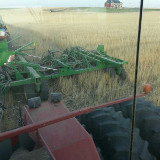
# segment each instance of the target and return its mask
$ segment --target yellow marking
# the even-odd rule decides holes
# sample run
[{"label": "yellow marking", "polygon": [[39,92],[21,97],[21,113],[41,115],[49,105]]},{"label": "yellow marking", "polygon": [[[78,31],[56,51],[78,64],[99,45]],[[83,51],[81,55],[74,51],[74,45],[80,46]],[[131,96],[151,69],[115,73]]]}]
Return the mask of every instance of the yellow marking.
[{"label": "yellow marking", "polygon": [[27,99],[27,94],[25,89],[24,92],[26,101]]},{"label": "yellow marking", "polygon": [[106,72],[106,79],[109,80],[110,78],[110,76],[108,72]]}]

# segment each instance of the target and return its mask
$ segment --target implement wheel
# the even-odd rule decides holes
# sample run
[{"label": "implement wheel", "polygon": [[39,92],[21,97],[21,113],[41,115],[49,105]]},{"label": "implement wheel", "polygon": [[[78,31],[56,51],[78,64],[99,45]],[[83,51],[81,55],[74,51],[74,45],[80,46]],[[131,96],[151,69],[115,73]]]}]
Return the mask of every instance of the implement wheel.
[{"label": "implement wheel", "polygon": [[41,86],[40,90],[41,88],[40,94],[41,100],[44,101],[48,100],[49,96],[49,86],[47,82],[47,81],[43,80],[45,81],[42,81]]},{"label": "implement wheel", "polygon": [[1,142],[0,143],[0,160],[8,160],[12,154],[12,148],[11,139],[6,139],[8,140],[5,140]]},{"label": "implement wheel", "polygon": [[35,90],[35,85],[31,84],[26,84],[28,85],[24,85],[24,92],[26,101],[28,104],[28,99],[32,98],[37,97],[37,94]]},{"label": "implement wheel", "polygon": [[[122,112],[115,112],[114,108],[112,107],[110,108],[96,110],[86,115],[85,118],[83,115],[83,121],[88,131],[93,134],[93,137],[95,142],[101,149],[104,159],[111,160],[128,160],[129,155],[131,127],[131,121],[130,119],[126,119],[122,116]],[[140,135],[139,134],[139,129],[136,128],[134,131],[134,136],[132,158],[135,160],[155,160],[155,157],[149,153],[148,148],[148,142],[141,139]]]},{"label": "implement wheel", "polygon": [[126,80],[127,76],[127,74],[124,68],[122,68],[122,70],[120,74],[120,79],[122,80]]},{"label": "implement wheel", "polygon": [[116,72],[114,68],[108,68],[104,71],[106,72],[106,79],[115,78],[116,76]]}]

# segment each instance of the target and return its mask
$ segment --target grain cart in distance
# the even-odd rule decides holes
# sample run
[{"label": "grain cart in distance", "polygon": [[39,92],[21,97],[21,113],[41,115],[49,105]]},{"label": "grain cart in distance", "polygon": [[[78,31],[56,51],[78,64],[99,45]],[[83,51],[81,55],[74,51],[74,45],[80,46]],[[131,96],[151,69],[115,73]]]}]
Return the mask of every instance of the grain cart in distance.
[{"label": "grain cart in distance", "polygon": [[[99,45],[96,51],[88,51],[85,49],[78,47],[72,47],[69,51],[69,49],[64,50],[60,57],[56,57],[55,54],[58,51],[49,51],[47,55],[41,59],[39,64],[36,64],[29,60],[28,57],[37,57],[26,52],[34,49],[34,42],[29,43],[15,50],[10,49],[9,44],[21,37],[17,37],[7,42],[7,35],[0,40],[0,90],[1,96],[7,92],[10,88],[18,86],[24,86],[26,100],[40,95],[42,100],[47,100],[49,95],[49,91],[48,86],[46,80],[58,78],[59,77],[72,75],[102,69],[107,69],[117,74],[125,80],[126,76],[123,66],[125,64],[128,62],[123,60],[109,56],[104,50],[104,45]],[[26,47],[30,46],[33,45],[33,47],[27,49]],[[4,24],[2,18],[0,23]]]}]

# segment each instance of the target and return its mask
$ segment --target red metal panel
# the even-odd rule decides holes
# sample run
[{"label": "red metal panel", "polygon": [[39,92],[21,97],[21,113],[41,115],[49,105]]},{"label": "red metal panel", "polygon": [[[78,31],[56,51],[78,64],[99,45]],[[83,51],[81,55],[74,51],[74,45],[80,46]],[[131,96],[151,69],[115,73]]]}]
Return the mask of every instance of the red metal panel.
[{"label": "red metal panel", "polygon": [[[85,139],[87,140],[82,140],[76,143],[71,144],[68,148],[68,146],[64,146],[61,150],[54,151],[54,154],[57,160],[62,160],[67,159],[68,160],[99,160],[99,157],[93,152],[96,152],[93,142],[89,139]],[[63,155],[67,155],[67,158],[65,159]],[[92,149],[90,148],[93,147]]]},{"label": "red metal panel", "polygon": [[[40,128],[42,128],[46,126],[60,122],[83,114],[88,113],[96,109],[102,108],[104,107],[111,106],[111,105],[123,102],[128,101],[133,99],[133,96],[131,96],[129,97],[114,101],[99,105],[93,107],[89,107],[79,110],[63,114],[63,115],[56,116],[50,119],[45,120],[45,119],[40,121],[33,124],[29,124],[33,122],[31,117],[27,109],[26,110],[25,120],[26,119],[28,118],[28,121],[27,121],[29,125],[9,131],[2,133],[0,133],[0,141],[2,141],[8,138],[10,138],[21,134],[30,132],[35,131]],[[142,97],[146,95],[146,94],[143,93],[136,96],[137,97]],[[59,103],[55,105],[53,106],[58,106],[61,104]],[[37,111],[38,113],[38,110]]]},{"label": "red metal panel", "polygon": [[11,142],[12,146],[15,146],[18,142],[18,136],[13,137],[11,138]]},{"label": "red metal panel", "polygon": [[3,39],[7,38],[5,37],[7,36],[0,36],[0,40]]},{"label": "red metal panel", "polygon": [[108,7],[110,8],[111,6],[112,5],[108,3],[107,6]]},{"label": "red metal panel", "polygon": [[105,3],[105,7],[109,7],[107,8],[111,7],[111,4],[107,2]]},{"label": "red metal panel", "polygon": [[[61,122],[39,129],[38,132],[42,141],[42,142],[47,148],[50,153],[55,159],[60,160],[85,160],[83,159],[90,160],[99,160],[99,157],[96,148],[92,139],[90,136],[83,128],[75,118],[71,118]],[[48,102],[44,102],[38,109],[26,109],[26,114],[27,112],[31,115],[29,116],[25,116],[29,118],[29,122],[33,121],[34,122],[38,122],[42,120],[43,119],[48,120],[54,117],[56,118],[62,115],[69,113],[69,112],[62,103],[54,104]]]},{"label": "red metal panel", "polygon": [[[40,144],[40,138],[37,132],[37,129],[32,132],[27,132],[32,139],[36,142],[36,144],[35,148],[39,148],[43,146]],[[33,122],[32,118],[27,109],[28,108],[24,108],[24,112],[25,112],[24,116],[24,120],[26,123],[27,124],[33,124]]]}]

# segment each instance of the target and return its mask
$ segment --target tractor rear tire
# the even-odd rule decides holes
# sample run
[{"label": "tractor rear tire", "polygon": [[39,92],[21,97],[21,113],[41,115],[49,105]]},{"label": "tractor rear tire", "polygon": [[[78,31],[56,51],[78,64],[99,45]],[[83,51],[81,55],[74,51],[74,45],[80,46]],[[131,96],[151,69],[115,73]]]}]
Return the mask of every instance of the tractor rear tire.
[{"label": "tractor rear tire", "polygon": [[[99,109],[85,115],[81,118],[83,122],[86,126],[87,130],[88,131],[93,134],[93,138],[95,142],[101,149],[104,159],[111,160],[128,160],[129,156],[130,141],[131,127],[131,120],[129,119],[125,119],[122,114],[121,112],[115,112],[114,108],[112,106],[111,108]],[[155,157],[150,154],[148,150],[148,142],[141,139],[139,135],[139,129],[136,128],[134,132],[133,152],[133,156],[132,154],[134,160],[155,160]]]},{"label": "tractor rear tire", "polygon": [[35,89],[35,85],[33,84],[26,84],[28,85],[24,85],[24,89],[25,99],[28,105],[28,99],[32,98],[37,97],[37,94]]},{"label": "tractor rear tire", "polygon": [[[149,151],[156,156],[158,160],[160,159],[160,149],[159,151],[160,144],[160,108],[157,107],[153,105],[153,104],[151,101],[147,101],[143,98],[139,98],[141,99],[137,99],[136,106],[136,122],[135,120],[136,128],[137,126],[140,130],[140,133],[141,137],[149,142]],[[125,118],[126,117],[131,118],[132,116],[132,107],[133,103],[132,101],[128,101],[128,102],[121,103],[117,105],[114,106],[117,111],[122,111]]]},{"label": "tractor rear tire", "polygon": [[41,86],[40,90],[41,88],[40,95],[42,101],[47,101],[49,97],[49,86],[47,82],[47,81],[43,80],[45,81],[42,81]]},{"label": "tractor rear tire", "polygon": [[6,139],[8,140],[1,141],[0,144],[0,160],[8,160],[12,154],[12,148],[11,139]]},{"label": "tractor rear tire", "polygon": [[20,148],[24,148],[25,150],[32,151],[34,149],[35,145],[35,143],[29,135],[28,133],[24,133],[24,134],[19,135],[19,146]]}]

